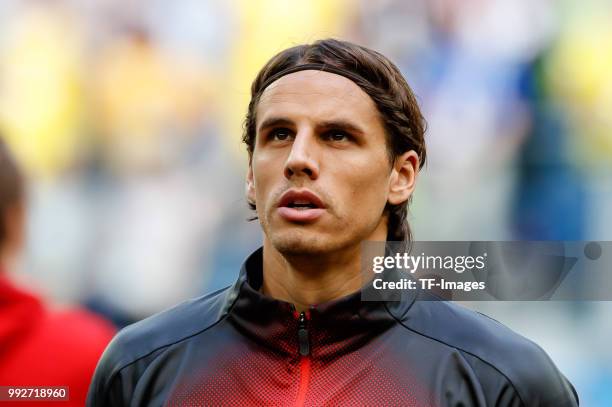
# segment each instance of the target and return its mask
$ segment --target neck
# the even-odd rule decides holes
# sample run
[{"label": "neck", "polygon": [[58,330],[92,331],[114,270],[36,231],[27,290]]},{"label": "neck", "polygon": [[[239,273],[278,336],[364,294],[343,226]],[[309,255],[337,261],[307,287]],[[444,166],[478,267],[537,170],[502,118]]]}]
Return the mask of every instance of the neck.
[{"label": "neck", "polygon": [[264,238],[263,265],[263,283],[262,290],[265,295],[294,304],[298,311],[304,311],[311,305],[315,305],[348,295],[359,290],[362,286],[360,245],[346,249],[339,253],[321,255],[285,256],[276,250],[268,240]]}]

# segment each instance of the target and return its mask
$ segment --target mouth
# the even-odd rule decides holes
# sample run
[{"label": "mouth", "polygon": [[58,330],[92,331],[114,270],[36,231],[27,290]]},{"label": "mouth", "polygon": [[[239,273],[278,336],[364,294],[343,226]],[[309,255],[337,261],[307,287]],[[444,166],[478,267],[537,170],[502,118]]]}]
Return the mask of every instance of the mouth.
[{"label": "mouth", "polygon": [[308,190],[290,190],[281,196],[278,206],[278,212],[283,219],[293,222],[312,222],[322,216],[325,211],[326,207],[322,200],[315,194]]},{"label": "mouth", "polygon": [[297,210],[313,209],[318,207],[309,202],[301,201],[303,202],[298,201],[287,204],[287,207],[292,208],[299,209]]}]

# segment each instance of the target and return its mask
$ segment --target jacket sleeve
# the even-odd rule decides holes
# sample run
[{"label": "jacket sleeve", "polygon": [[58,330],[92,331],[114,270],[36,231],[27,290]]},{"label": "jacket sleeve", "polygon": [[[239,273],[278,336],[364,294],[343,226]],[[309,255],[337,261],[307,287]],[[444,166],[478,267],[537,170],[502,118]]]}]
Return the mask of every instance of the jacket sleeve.
[{"label": "jacket sleeve", "polygon": [[560,372],[546,352],[534,343],[532,349],[523,355],[516,355],[516,358],[522,359],[522,365],[520,378],[515,382],[515,386],[525,406],[530,407],[572,407],[579,406],[579,398],[575,389],[568,379]]},{"label": "jacket sleeve", "polygon": [[[510,347],[506,347],[500,354],[500,358],[493,363],[491,359],[487,362],[473,354],[463,353],[463,357],[467,360],[476,378],[475,389],[482,389],[486,402],[477,405],[483,405],[501,407],[574,407],[579,405],[578,395],[571,383],[559,370],[545,351],[533,342],[523,338]],[[476,395],[476,391],[462,393]],[[475,405],[469,401],[466,405]]]},{"label": "jacket sleeve", "polygon": [[103,354],[97,366],[91,383],[89,388],[86,405],[89,407],[101,407],[112,406],[114,407],[129,406],[131,398],[131,386],[126,380],[122,358],[123,355],[120,334],[111,341],[111,342]]}]

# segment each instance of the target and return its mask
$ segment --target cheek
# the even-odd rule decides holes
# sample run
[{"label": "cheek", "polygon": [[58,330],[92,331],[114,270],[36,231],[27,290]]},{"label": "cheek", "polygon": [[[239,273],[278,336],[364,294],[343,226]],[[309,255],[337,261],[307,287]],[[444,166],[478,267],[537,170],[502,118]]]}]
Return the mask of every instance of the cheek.
[{"label": "cheek", "polygon": [[353,213],[361,213],[365,216],[376,217],[381,214],[387,202],[388,186],[388,175],[384,164],[378,164],[374,163],[369,166],[352,167],[345,185],[349,186],[347,193],[349,194],[347,211]]},{"label": "cheek", "polygon": [[258,207],[262,207],[267,205],[267,201],[274,186],[275,176],[280,172],[282,176],[282,171],[277,168],[277,167],[274,161],[264,156],[253,157],[253,178],[256,198],[259,204]]}]

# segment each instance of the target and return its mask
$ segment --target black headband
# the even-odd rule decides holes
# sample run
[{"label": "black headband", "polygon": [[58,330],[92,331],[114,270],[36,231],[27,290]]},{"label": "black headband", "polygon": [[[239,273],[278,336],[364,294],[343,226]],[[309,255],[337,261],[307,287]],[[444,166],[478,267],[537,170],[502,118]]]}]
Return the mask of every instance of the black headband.
[{"label": "black headband", "polygon": [[354,82],[361,87],[360,83],[364,83],[364,79],[360,76],[348,70],[324,64],[320,63],[309,63],[290,67],[278,72],[270,77],[261,85],[260,92],[262,92],[272,83],[282,77],[291,73],[306,70],[315,70],[333,73],[347,78]]}]

